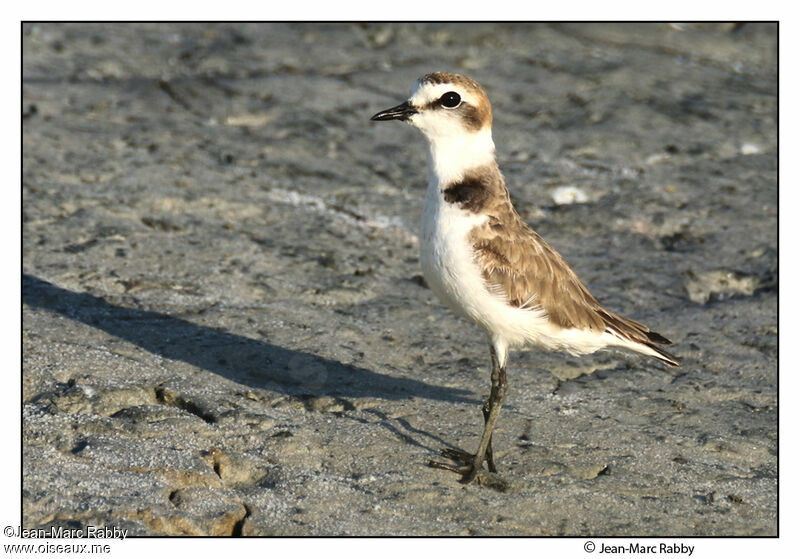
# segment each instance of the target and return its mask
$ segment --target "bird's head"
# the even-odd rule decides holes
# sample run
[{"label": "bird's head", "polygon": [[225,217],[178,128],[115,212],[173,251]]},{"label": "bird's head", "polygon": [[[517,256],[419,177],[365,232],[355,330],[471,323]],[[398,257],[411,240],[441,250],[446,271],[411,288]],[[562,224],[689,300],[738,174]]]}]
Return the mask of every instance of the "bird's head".
[{"label": "bird's head", "polygon": [[490,102],[482,87],[472,79],[458,74],[437,72],[424,75],[416,81],[407,100],[399,105],[380,112],[373,116],[370,120],[399,120],[408,122],[418,129],[433,143],[451,138],[474,134],[491,129],[492,117]]}]

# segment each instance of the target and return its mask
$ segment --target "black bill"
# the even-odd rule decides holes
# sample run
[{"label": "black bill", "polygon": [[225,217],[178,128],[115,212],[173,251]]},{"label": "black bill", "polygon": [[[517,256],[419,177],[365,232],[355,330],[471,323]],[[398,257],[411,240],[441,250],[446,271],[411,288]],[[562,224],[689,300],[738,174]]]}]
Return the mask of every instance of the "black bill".
[{"label": "black bill", "polygon": [[386,110],[380,112],[371,117],[371,120],[375,121],[396,120],[400,120],[405,121],[411,116],[417,113],[417,110],[406,101],[406,102]]}]

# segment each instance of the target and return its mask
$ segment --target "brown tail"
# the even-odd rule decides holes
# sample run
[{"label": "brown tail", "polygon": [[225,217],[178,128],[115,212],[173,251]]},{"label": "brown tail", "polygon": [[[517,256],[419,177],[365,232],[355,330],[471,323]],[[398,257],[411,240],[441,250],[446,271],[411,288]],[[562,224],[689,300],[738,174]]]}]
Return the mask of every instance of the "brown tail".
[{"label": "brown tail", "polygon": [[647,332],[650,343],[645,342],[646,346],[658,354],[657,359],[672,367],[678,367],[680,363],[676,357],[668,352],[655,345],[656,344],[672,345],[672,342],[666,338],[655,332]]},{"label": "brown tail", "polygon": [[651,355],[671,367],[679,367],[679,362],[675,356],[657,346],[657,344],[664,345],[672,345],[670,340],[656,332],[651,331],[644,325],[634,320],[622,317],[604,309],[598,311],[606,324],[607,328],[612,329],[631,341],[636,342],[645,346],[657,355]]}]

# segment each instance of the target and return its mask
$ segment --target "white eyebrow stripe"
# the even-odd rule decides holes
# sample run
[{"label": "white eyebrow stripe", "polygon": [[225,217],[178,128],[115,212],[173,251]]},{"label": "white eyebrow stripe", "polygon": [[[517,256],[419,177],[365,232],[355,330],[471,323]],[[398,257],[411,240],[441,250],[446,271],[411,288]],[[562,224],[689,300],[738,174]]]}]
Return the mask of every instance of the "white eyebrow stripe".
[{"label": "white eyebrow stripe", "polygon": [[409,98],[409,102],[416,107],[422,107],[438,99],[447,92],[453,91],[459,94],[463,101],[475,106],[478,102],[477,98],[463,88],[453,84],[443,83],[436,84],[426,83],[421,83],[417,81],[411,91]]}]

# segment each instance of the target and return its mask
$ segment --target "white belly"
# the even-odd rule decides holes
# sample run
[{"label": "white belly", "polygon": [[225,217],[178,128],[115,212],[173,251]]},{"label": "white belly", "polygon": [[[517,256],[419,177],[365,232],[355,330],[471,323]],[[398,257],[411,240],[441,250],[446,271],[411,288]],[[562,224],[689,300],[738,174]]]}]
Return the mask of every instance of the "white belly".
[{"label": "white belly", "polygon": [[421,264],[426,281],[433,292],[447,305],[456,312],[481,326],[494,342],[499,342],[506,347],[540,346],[549,349],[561,349],[576,353],[592,352],[605,345],[597,334],[588,335],[580,331],[560,328],[550,323],[543,308],[519,308],[510,306],[502,294],[491,290],[487,287],[475,258],[469,236],[473,228],[484,223],[489,217],[468,212],[444,201],[437,188],[429,188],[424,207],[420,238]]},{"label": "white belly", "polygon": [[421,231],[421,264],[425,278],[432,291],[453,310],[483,327],[492,339],[502,339],[510,346],[519,346],[531,342],[531,331],[543,328],[547,322],[543,312],[530,309],[520,309],[509,306],[503,295],[490,291],[487,287],[475,258],[469,236],[473,228],[482,224],[489,218],[485,215],[479,215],[460,209],[457,205],[445,203],[437,189],[430,189],[424,207]]},{"label": "white belly", "polygon": [[479,321],[480,299],[491,295],[485,287],[480,271],[473,258],[472,249],[469,242],[469,233],[474,227],[479,225],[487,218],[467,212],[438,200],[431,200],[430,194],[425,202],[421,231],[421,264],[426,281],[432,290],[441,300],[455,311],[474,321]]}]

